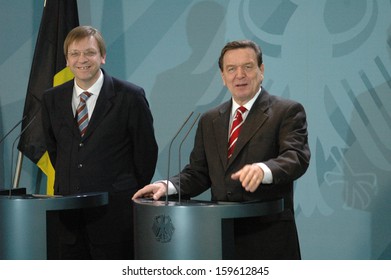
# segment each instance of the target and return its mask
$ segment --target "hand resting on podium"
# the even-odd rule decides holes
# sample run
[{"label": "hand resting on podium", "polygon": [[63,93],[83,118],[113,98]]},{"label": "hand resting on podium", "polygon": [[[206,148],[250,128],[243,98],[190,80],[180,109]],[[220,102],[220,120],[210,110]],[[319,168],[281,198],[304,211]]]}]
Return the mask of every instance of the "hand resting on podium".
[{"label": "hand resting on podium", "polygon": [[[234,180],[238,180],[242,183],[242,187],[249,192],[254,192],[258,187],[262,181],[264,176],[264,172],[258,165],[254,164],[248,164],[238,171],[232,174],[231,177]],[[152,198],[155,200],[159,200],[162,196],[166,194],[167,186],[164,181],[159,181],[152,184],[147,185],[135,193],[132,199],[141,198],[141,197],[146,198]]]},{"label": "hand resting on podium", "polygon": [[137,191],[133,196],[132,198],[133,200],[139,198],[143,197],[146,198],[152,198],[155,200],[159,200],[162,196],[166,194],[167,185],[163,182],[158,182],[156,183],[150,184]]}]

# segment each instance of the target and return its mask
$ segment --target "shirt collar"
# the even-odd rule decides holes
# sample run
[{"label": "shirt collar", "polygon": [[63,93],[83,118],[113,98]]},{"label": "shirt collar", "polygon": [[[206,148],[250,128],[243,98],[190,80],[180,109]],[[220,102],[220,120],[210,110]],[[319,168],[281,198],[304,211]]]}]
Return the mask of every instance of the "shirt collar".
[{"label": "shirt collar", "polygon": [[255,101],[261,93],[262,89],[262,87],[260,87],[260,88],[256,94],[255,94],[253,98],[249,100],[246,104],[242,105],[239,105],[232,97],[232,108],[231,115],[234,115],[236,111],[240,106],[244,106],[247,110],[248,113],[251,109]]},{"label": "shirt collar", "polygon": [[76,92],[77,97],[79,97],[81,93],[87,91],[96,96],[98,96],[103,85],[104,77],[102,70],[100,70],[100,75],[96,82],[88,89],[87,90],[81,89],[77,84],[75,79],[74,82],[74,88]]}]

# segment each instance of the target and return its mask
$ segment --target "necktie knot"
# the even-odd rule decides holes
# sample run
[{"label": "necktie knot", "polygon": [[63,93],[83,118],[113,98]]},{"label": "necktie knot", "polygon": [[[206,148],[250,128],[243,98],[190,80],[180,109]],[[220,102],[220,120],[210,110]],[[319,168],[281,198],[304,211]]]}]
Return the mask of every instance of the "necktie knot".
[{"label": "necktie knot", "polygon": [[236,114],[236,116],[240,116],[238,115],[242,116],[243,114],[244,113],[245,113],[247,109],[243,106],[241,106],[237,109]]},{"label": "necktie knot", "polygon": [[80,102],[86,102],[88,99],[92,94],[89,92],[86,91],[81,94],[80,95]]}]

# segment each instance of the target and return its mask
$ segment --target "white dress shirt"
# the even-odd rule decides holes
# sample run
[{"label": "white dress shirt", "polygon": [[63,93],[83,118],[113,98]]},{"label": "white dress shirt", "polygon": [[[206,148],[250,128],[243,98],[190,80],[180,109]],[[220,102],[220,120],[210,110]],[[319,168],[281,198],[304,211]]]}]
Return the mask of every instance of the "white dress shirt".
[{"label": "white dress shirt", "polygon": [[76,83],[76,79],[74,80],[74,84],[72,100],[72,107],[73,113],[75,116],[77,108],[80,102],[80,96],[83,92],[87,91],[92,94],[87,100],[86,104],[88,112],[88,118],[91,119],[92,114],[94,110],[96,103],[98,97],[100,92],[103,85],[104,77],[103,73],[100,69],[100,75],[98,79],[89,89],[85,90],[81,89]]}]

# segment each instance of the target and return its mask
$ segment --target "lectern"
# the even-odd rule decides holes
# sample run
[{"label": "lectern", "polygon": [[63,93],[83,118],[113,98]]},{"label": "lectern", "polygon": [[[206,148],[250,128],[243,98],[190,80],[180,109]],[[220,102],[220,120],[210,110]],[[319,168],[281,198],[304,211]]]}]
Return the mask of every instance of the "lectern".
[{"label": "lectern", "polygon": [[0,259],[16,260],[41,259],[47,259],[47,242],[46,237],[47,215],[47,211],[59,210],[76,209],[101,206],[108,203],[108,194],[104,192],[100,193],[93,193],[56,197],[28,195],[11,195],[13,196],[4,195],[0,196]]},{"label": "lectern", "polygon": [[147,199],[137,199],[133,201],[134,219],[135,259],[180,259],[184,260],[229,259],[233,257],[233,220],[239,218],[263,216],[275,214],[282,212],[284,208],[283,203],[283,199],[245,203],[228,203],[201,201],[191,201],[193,200],[178,202],[168,201],[155,201]]}]

